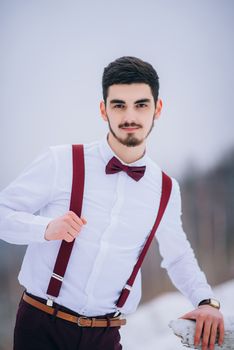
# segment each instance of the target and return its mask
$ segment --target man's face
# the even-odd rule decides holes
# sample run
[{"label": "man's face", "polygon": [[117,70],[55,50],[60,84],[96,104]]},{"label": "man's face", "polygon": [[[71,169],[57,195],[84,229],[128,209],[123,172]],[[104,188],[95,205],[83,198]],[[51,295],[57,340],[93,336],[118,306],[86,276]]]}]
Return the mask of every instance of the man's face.
[{"label": "man's face", "polygon": [[106,102],[106,107],[103,101],[101,102],[100,106],[102,117],[104,120],[108,122],[111,135],[119,142],[125,146],[132,147],[142,144],[150,133],[154,125],[154,120],[159,118],[162,106],[162,102],[159,98],[156,107],[150,86],[144,83],[134,83],[132,84],[118,84],[110,86],[108,90],[108,94]]}]

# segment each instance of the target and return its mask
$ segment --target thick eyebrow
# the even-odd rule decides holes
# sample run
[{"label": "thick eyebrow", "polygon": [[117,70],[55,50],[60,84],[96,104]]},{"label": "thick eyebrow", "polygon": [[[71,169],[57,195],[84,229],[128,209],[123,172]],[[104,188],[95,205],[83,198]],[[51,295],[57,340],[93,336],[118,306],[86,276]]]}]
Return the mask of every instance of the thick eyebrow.
[{"label": "thick eyebrow", "polygon": [[[134,102],[134,104],[144,103],[148,103],[152,101],[151,100],[147,98],[143,98],[145,99],[140,99]],[[123,104],[127,103],[123,100],[119,99],[112,99],[110,102],[110,104],[114,104],[116,103]]]},{"label": "thick eyebrow", "polygon": [[145,99],[141,99],[134,102],[134,104],[138,104],[143,103],[151,102],[151,100],[147,98],[143,98]]},{"label": "thick eyebrow", "polygon": [[125,104],[125,101],[124,100],[116,99],[112,99],[110,102],[110,104],[120,103],[121,104]]}]

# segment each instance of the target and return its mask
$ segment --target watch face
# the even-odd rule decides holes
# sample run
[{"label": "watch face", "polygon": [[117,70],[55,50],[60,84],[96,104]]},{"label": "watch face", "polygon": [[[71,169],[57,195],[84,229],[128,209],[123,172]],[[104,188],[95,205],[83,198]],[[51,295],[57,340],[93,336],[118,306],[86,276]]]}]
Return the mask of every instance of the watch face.
[{"label": "watch face", "polygon": [[210,305],[214,306],[212,307],[220,308],[220,304],[219,301],[218,301],[214,299],[210,299]]}]

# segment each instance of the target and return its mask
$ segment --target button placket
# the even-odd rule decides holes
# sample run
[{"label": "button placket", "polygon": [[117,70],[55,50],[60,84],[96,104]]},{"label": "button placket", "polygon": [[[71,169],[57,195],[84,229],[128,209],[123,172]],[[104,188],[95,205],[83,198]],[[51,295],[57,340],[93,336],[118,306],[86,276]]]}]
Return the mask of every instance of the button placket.
[{"label": "button placket", "polygon": [[110,222],[104,231],[101,238],[100,243],[100,247],[94,263],[92,272],[87,283],[85,290],[88,296],[87,298],[87,302],[84,309],[88,308],[92,302],[93,296],[93,292],[96,282],[98,278],[99,271],[100,271],[105,261],[105,257],[109,247],[108,239],[118,223],[118,216],[120,211],[123,204],[124,196],[124,190],[126,179],[127,174],[122,172],[114,175],[114,176],[118,176],[117,184],[115,193],[116,199],[110,213]]}]

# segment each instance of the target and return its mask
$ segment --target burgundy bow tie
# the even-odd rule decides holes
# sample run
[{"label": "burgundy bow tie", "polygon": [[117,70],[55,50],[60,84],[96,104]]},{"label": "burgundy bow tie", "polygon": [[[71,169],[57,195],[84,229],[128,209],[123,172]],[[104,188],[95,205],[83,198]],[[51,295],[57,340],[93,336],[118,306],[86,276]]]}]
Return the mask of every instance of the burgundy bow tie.
[{"label": "burgundy bow tie", "polygon": [[125,171],[128,175],[136,181],[138,181],[143,177],[145,172],[146,166],[128,166],[123,164],[115,157],[113,157],[108,163],[106,167],[106,174],[113,174],[121,171]]}]

